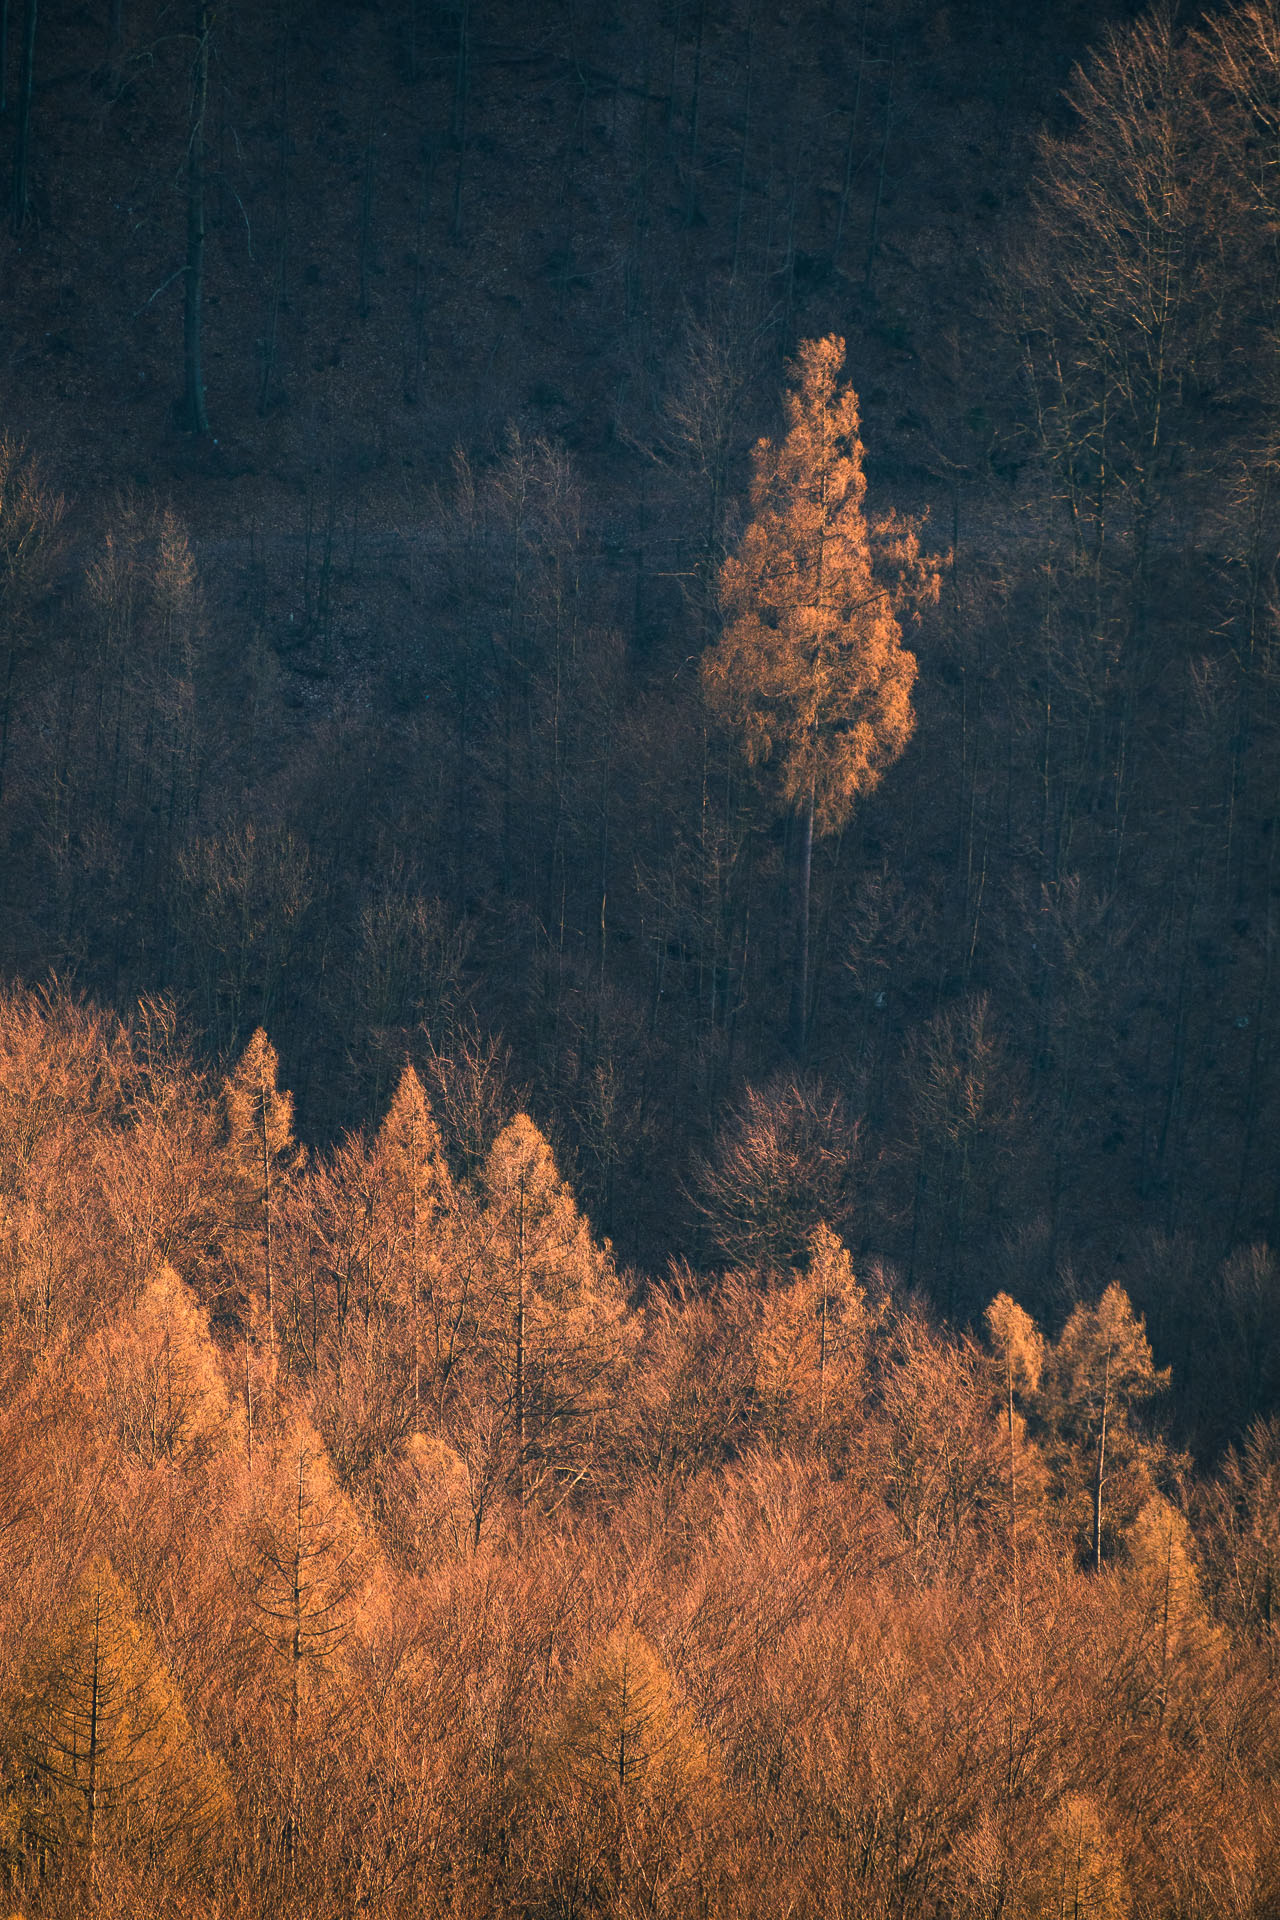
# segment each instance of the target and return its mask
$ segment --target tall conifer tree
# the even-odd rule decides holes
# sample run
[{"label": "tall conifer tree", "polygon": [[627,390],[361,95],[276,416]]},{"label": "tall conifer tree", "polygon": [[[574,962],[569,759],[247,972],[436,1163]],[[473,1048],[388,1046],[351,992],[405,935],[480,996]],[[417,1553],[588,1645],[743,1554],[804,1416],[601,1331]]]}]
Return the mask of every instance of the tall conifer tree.
[{"label": "tall conifer tree", "polygon": [[751,764],[773,764],[782,801],[795,815],[799,844],[796,883],[796,952],[791,1011],[792,1050],[803,1054],[807,1019],[809,901],[813,838],[843,827],[859,797],[871,789],[904,749],[913,729],[914,656],[902,646],[901,618],[938,598],[939,564],[920,552],[919,524],[894,515],[868,518],[857,396],[839,381],[846,343],[832,336],[800,344],[785,405],[786,431],[780,441],[760,440],[754,454],[750,521],[719,579],[725,630],[704,661],[703,684],[712,707],[738,734]]}]

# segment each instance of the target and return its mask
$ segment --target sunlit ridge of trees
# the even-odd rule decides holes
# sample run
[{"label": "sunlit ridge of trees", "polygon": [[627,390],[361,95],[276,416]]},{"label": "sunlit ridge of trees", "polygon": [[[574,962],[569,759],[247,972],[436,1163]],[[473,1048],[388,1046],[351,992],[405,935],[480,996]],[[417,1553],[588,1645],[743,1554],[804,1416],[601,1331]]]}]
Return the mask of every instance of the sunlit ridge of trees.
[{"label": "sunlit ridge of trees", "polygon": [[[1271,1911],[1280,1863],[1273,1799],[1280,1740],[1274,1684],[1280,1428],[1259,1421],[1238,1450],[1199,1470],[1169,1442],[1159,1409],[1175,1390],[1123,1288],[1113,1283],[1041,1327],[1006,1290],[991,1299],[980,1338],[949,1327],[884,1262],[858,1261],[830,1225],[754,1238],[740,1221],[738,1263],[701,1283],[679,1268],[642,1286],[591,1231],[535,1122],[457,1084],[447,1125],[407,1065],[379,1126],[321,1154],[299,1148],[270,1040],[260,1031],[222,1077],[196,1069],[166,1006],[147,1002],[125,1021],[70,995],[9,992],[0,1008],[0,1865],[15,1912],[150,1915],[227,1911],[624,1915],[921,1914],[1258,1915]],[[737,1206],[742,1188],[722,1183],[706,1206]]]}]

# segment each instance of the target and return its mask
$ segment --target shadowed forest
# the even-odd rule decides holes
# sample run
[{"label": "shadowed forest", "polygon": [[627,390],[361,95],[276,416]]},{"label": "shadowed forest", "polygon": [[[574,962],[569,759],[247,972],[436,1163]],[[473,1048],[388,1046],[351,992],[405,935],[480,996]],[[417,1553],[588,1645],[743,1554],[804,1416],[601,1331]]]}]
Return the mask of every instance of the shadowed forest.
[{"label": "shadowed forest", "polygon": [[606,1916],[1257,1917],[1280,1905],[1272,1585],[1280,1554],[1280,1244],[1276,808],[1280,763],[1280,10],[1272,0],[1218,6],[811,0],[451,0],[17,0],[0,8],[0,1327],[0,1863],[16,1913]]}]

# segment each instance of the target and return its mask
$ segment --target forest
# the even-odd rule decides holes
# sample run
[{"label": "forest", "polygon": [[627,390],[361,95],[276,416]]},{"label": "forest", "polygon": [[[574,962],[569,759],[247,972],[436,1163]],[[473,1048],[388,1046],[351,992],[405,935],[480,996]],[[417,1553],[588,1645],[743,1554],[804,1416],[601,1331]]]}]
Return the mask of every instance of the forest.
[{"label": "forest", "polygon": [[19,1915],[897,1916],[949,1920],[1267,1917],[1280,1906],[1272,1583],[1280,1552],[1280,1222],[1276,821],[1280,750],[1280,7],[1275,0],[1137,7],[1124,0],[544,0],[3,0],[0,27],[0,1894]]}]

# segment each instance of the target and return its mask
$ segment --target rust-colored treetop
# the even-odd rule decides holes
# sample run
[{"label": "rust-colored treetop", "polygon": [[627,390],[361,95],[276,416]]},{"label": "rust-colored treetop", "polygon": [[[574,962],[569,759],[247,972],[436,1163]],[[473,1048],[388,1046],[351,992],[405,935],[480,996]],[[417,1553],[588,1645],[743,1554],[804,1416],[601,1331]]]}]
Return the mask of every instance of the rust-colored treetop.
[{"label": "rust-colored treetop", "polygon": [[774,765],[786,805],[804,810],[812,801],[817,831],[834,831],[904,749],[912,733],[916,657],[902,645],[902,621],[938,597],[939,563],[920,551],[919,524],[894,513],[868,518],[857,395],[838,379],[846,357],[844,339],[831,336],[800,344],[785,402],[786,431],[778,442],[761,439],[754,453],[750,520],[719,578],[725,631],[704,662],[704,685],[711,705],[740,735],[749,761]]}]

